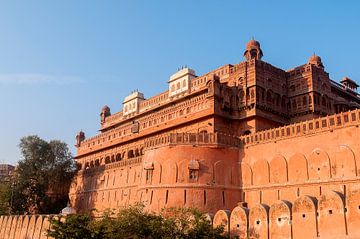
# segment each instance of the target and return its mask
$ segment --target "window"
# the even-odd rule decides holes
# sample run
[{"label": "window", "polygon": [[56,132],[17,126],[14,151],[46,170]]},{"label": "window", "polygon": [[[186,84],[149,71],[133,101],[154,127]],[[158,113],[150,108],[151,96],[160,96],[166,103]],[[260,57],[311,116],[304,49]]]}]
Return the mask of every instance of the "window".
[{"label": "window", "polygon": [[189,177],[190,181],[196,181],[198,178],[198,170],[194,169],[190,169],[189,172]]},{"label": "window", "polygon": [[169,191],[167,189],[166,191],[165,204],[169,203],[168,202],[168,195]]},{"label": "window", "polygon": [[147,169],[146,172],[146,182],[147,184],[151,184],[153,175],[153,169]]}]

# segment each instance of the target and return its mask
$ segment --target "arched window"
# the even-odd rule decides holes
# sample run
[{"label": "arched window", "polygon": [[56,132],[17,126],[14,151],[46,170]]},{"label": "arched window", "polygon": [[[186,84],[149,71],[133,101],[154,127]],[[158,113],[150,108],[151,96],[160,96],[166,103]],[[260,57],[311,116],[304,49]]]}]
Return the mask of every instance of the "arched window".
[{"label": "arched window", "polygon": [[108,155],[105,159],[105,164],[107,164],[111,162],[110,159],[110,157]]},{"label": "arched window", "polygon": [[251,133],[251,131],[249,130],[245,130],[247,131],[244,131],[243,135],[250,135]]},{"label": "arched window", "polygon": [[186,80],[183,80],[182,87],[186,87]]},{"label": "arched window", "polygon": [[177,85],[176,89],[177,88],[178,91],[180,88],[180,82],[178,82]]},{"label": "arched window", "polygon": [[304,106],[308,103],[307,102],[306,96],[303,96],[303,104]]},{"label": "arched window", "polygon": [[271,103],[272,99],[271,93],[269,90],[267,93],[266,99],[267,103]]},{"label": "arched window", "polygon": [[327,103],[326,101],[326,97],[322,97],[322,106],[326,107]]},{"label": "arched window", "polygon": [[128,157],[129,159],[134,157],[134,151],[133,150],[129,150],[128,153]]},{"label": "arched window", "polygon": [[117,154],[116,155],[116,161],[121,161],[122,159],[121,154],[119,153]]}]

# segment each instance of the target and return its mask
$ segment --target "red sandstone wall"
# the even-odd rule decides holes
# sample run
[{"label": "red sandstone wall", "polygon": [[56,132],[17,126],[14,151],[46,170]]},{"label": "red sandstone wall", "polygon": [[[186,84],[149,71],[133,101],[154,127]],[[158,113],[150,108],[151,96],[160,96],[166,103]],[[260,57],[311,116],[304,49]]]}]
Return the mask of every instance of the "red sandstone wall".
[{"label": "red sandstone wall", "polygon": [[52,216],[46,215],[34,215],[30,216],[24,215],[26,216],[20,215],[15,215],[11,216],[0,216],[0,238],[5,239],[25,239],[29,238],[34,239],[40,239],[53,238],[51,237],[47,237],[47,231],[50,227],[49,218]]}]

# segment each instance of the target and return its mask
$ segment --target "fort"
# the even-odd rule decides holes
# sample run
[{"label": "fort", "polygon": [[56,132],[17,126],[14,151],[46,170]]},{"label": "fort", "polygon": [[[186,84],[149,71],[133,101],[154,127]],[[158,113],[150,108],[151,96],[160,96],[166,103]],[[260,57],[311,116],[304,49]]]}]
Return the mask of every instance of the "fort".
[{"label": "fort", "polygon": [[228,64],[200,76],[191,68],[185,67],[173,74],[168,81],[168,90],[148,99],[138,90],[124,98],[122,111],[112,114],[109,107],[105,106],[100,111],[100,134],[86,139],[84,132],[78,132],[76,139],[78,172],[71,185],[69,195],[71,203],[78,211],[86,211],[95,208],[100,212],[108,208],[114,208],[142,201],[148,210],[157,212],[163,208],[175,206],[196,207],[212,215],[214,225],[222,224],[233,237],[254,238],[360,238],[360,147],[359,143],[360,101],[356,82],[345,76],[339,83],[330,79],[320,57],[314,54],[302,65],[289,70],[283,70],[263,61],[260,43],[253,39],[246,44],[244,53],[245,61],[233,65]]}]

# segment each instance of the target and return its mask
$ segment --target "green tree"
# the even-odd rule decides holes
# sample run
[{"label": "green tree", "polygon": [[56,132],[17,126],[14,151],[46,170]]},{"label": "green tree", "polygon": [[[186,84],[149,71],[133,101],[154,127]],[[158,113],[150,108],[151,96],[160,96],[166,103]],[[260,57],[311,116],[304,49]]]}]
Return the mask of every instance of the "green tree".
[{"label": "green tree", "polygon": [[0,215],[2,215],[9,214],[10,212],[11,193],[11,191],[10,182],[1,182],[0,185]]},{"label": "green tree", "polygon": [[97,231],[93,225],[97,221],[93,221],[90,215],[72,215],[67,217],[65,221],[55,217],[50,219],[51,227],[52,229],[48,231],[48,236],[57,239],[100,239],[104,238],[102,231]]},{"label": "green tree", "polygon": [[64,239],[62,238],[76,239],[80,237],[75,236],[83,234],[82,238],[124,239],[194,239],[221,239],[228,238],[222,235],[224,231],[222,227],[213,228],[211,223],[204,214],[195,209],[179,208],[172,208],[164,210],[159,215],[145,211],[142,204],[135,205],[120,209],[118,213],[108,211],[103,215],[95,220],[90,220],[90,216],[72,215],[68,216],[64,222],[55,221],[51,221],[52,225],[52,229],[49,235],[53,236],[56,239]]},{"label": "green tree", "polygon": [[67,195],[70,183],[75,172],[75,165],[66,143],[56,140],[48,142],[36,136],[27,136],[22,138],[19,145],[23,158],[18,164],[15,171],[12,179],[13,189],[13,193],[11,206],[13,213],[57,213],[65,206],[68,199]]}]

